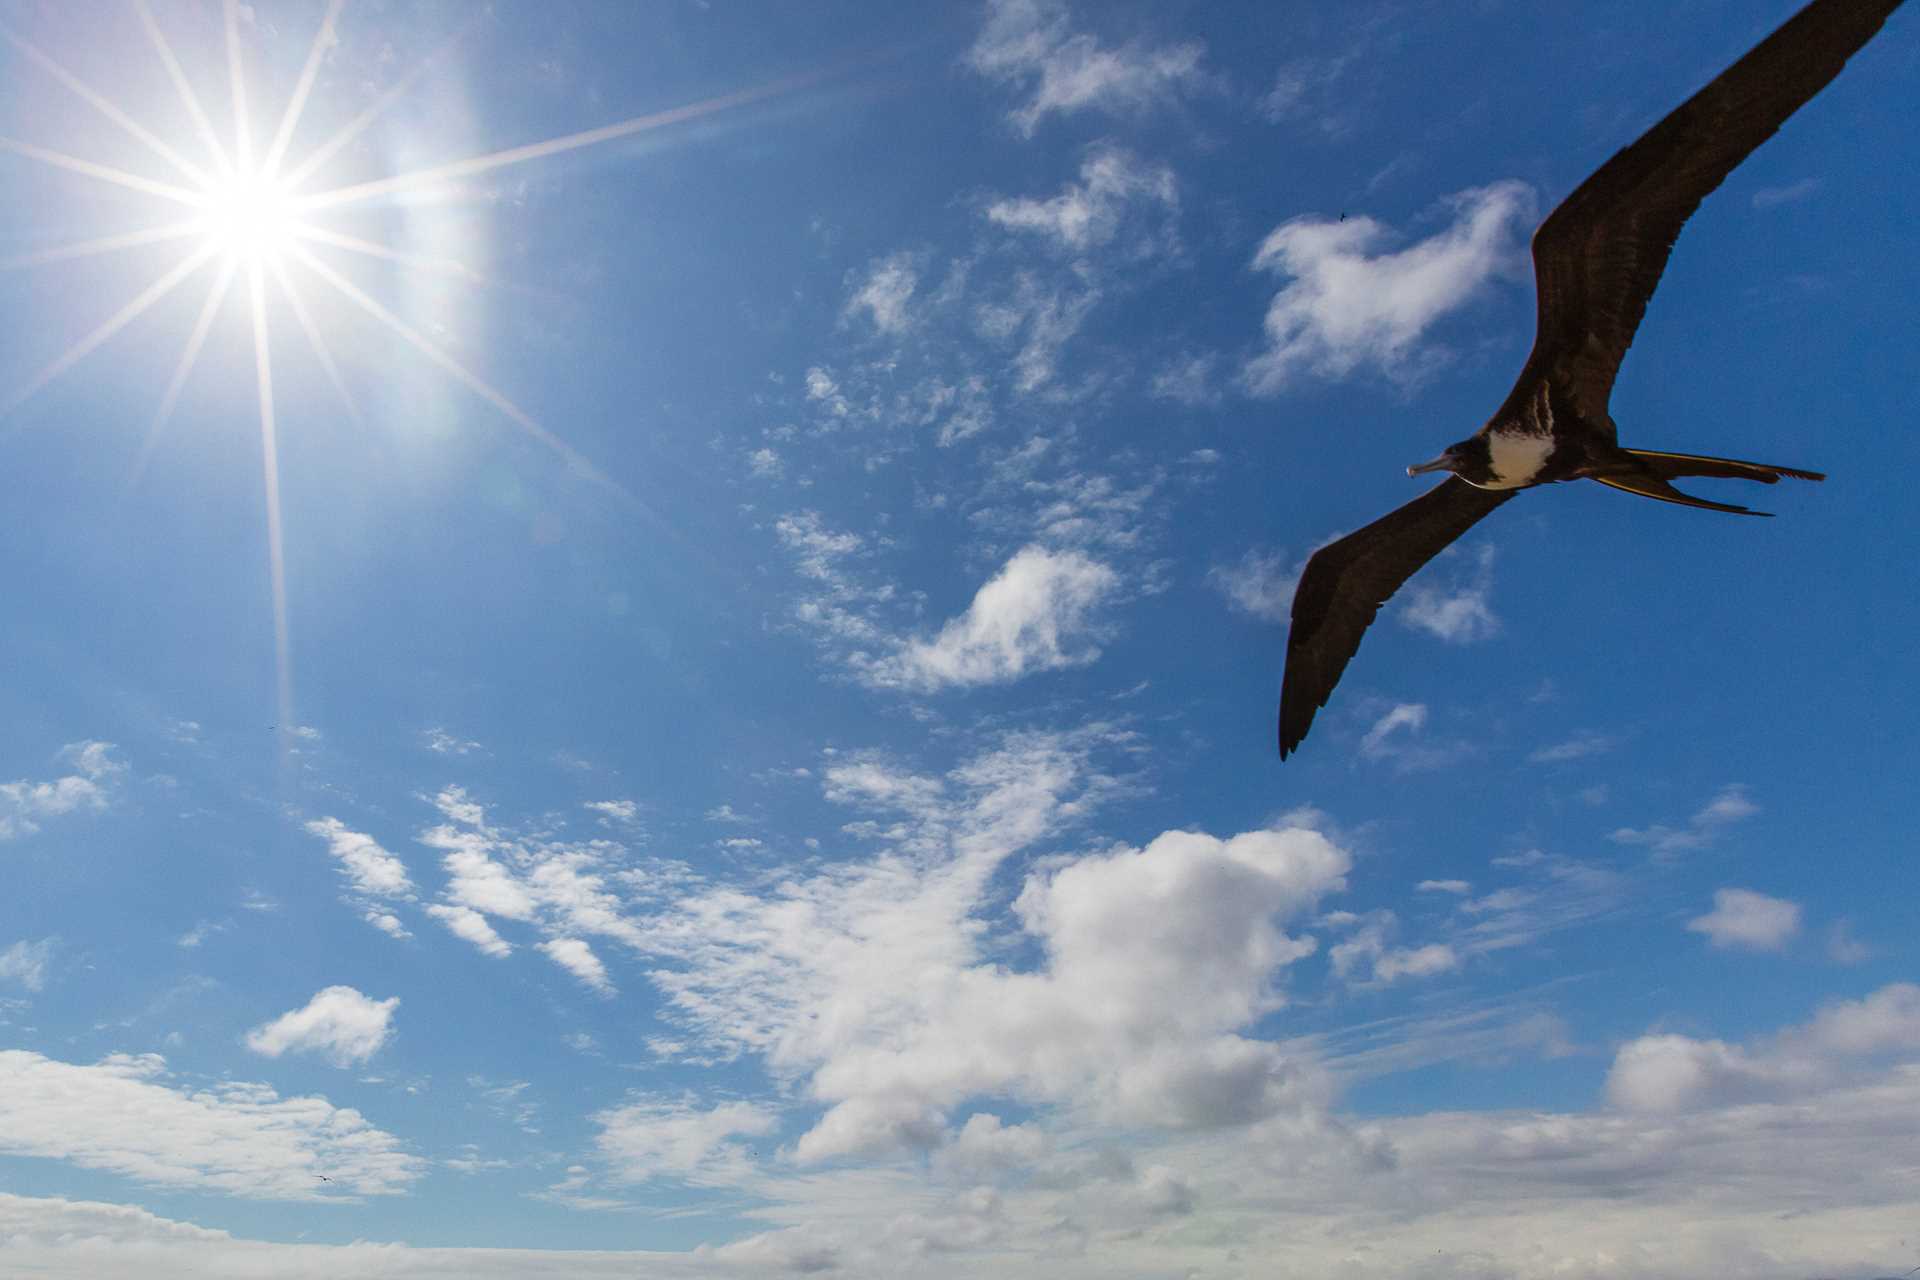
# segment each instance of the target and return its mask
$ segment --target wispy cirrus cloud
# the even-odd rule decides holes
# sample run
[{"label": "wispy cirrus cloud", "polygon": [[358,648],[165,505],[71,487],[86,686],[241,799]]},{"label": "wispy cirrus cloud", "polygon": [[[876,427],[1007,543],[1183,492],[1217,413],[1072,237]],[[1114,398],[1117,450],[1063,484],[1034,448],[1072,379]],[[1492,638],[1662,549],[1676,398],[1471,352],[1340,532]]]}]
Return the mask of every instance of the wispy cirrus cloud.
[{"label": "wispy cirrus cloud", "polygon": [[852,279],[853,288],[843,313],[848,318],[864,312],[879,333],[889,335],[901,335],[911,326],[912,316],[909,307],[919,283],[920,273],[917,255],[904,251],[898,251],[871,262],[864,272]]},{"label": "wispy cirrus cloud", "polygon": [[1059,194],[1045,199],[1006,197],[989,204],[985,214],[991,223],[1014,232],[1037,235],[1065,253],[1076,254],[1113,245],[1126,257],[1160,257],[1178,245],[1173,219],[1179,208],[1178,184],[1171,168],[1145,162],[1126,149],[1104,143],[1093,148],[1081,164],[1079,178]]},{"label": "wispy cirrus cloud", "polygon": [[1092,34],[1073,31],[1063,0],[991,0],[985,27],[966,57],[970,67],[989,78],[1030,87],[1030,98],[1009,116],[1019,131],[1029,138],[1046,116],[1095,109],[1118,114],[1138,115],[1208,86],[1211,80],[1202,68],[1205,47],[1197,41],[1157,47],[1137,42],[1118,47],[1103,46]]},{"label": "wispy cirrus cloud", "polygon": [[1395,615],[1405,625],[1452,644],[1466,644],[1490,638],[1499,631],[1499,622],[1491,607],[1495,551],[1491,543],[1481,543],[1469,550],[1449,550],[1414,578],[1406,590],[1405,602]]},{"label": "wispy cirrus cloud", "polygon": [[1371,218],[1298,218],[1269,234],[1254,258],[1253,269],[1281,275],[1287,282],[1271,301],[1264,320],[1265,348],[1243,365],[1242,381],[1252,395],[1277,395],[1303,376],[1337,380],[1369,368],[1402,383],[1416,379],[1444,355],[1424,341],[1431,327],[1475,298],[1493,278],[1518,268],[1535,204],[1525,184],[1504,182],[1450,196],[1451,223],[1425,239],[1398,250],[1387,249],[1388,230]]},{"label": "wispy cirrus cloud", "polygon": [[1748,819],[1761,811],[1749,797],[1743,784],[1728,784],[1681,826],[1657,824],[1644,828],[1620,827],[1608,837],[1617,843],[1648,847],[1656,856],[1667,857],[1704,847],[1716,839],[1730,825]]},{"label": "wispy cirrus cloud", "polygon": [[0,981],[15,982],[29,991],[39,991],[44,987],[50,960],[57,940],[48,936],[37,941],[18,940],[0,951]]},{"label": "wispy cirrus cloud", "polygon": [[1236,610],[1269,622],[1284,622],[1290,617],[1291,603],[1305,564],[1290,562],[1282,551],[1265,551],[1251,547],[1236,563],[1209,569],[1208,580]]}]

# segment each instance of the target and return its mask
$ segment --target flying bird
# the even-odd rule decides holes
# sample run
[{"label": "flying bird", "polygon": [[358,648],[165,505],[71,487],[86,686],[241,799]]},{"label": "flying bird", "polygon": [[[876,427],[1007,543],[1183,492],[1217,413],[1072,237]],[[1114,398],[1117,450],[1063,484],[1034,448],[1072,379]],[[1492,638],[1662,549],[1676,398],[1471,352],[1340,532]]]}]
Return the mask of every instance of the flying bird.
[{"label": "flying bird", "polygon": [[1281,759],[1297,749],[1383,604],[1424,564],[1523,488],[1584,478],[1660,501],[1746,515],[1769,514],[1684,494],[1669,482],[1682,477],[1736,478],[1774,484],[1783,476],[1820,481],[1819,472],[1730,459],[1622,448],[1608,406],[1614,380],[1683,225],[1709,193],[1794,112],[1832,80],[1903,0],[1813,0],[1756,47],[1587,178],[1541,223],[1532,240],[1537,299],[1537,329],[1532,351],[1506,401],[1479,431],[1407,473],[1450,472],[1449,479],[1412,502],[1316,552],[1305,566],[1293,602],[1278,720]]}]

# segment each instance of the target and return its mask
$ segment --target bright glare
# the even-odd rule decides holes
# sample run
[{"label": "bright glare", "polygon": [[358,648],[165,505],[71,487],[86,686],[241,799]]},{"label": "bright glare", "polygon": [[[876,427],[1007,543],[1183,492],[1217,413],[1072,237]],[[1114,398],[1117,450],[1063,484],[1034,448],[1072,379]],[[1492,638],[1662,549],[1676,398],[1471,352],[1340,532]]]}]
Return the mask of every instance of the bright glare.
[{"label": "bright glare", "polygon": [[294,207],[289,194],[281,185],[258,174],[238,174],[213,184],[204,194],[205,219],[204,226],[208,247],[238,263],[271,267],[293,243],[295,226]]}]

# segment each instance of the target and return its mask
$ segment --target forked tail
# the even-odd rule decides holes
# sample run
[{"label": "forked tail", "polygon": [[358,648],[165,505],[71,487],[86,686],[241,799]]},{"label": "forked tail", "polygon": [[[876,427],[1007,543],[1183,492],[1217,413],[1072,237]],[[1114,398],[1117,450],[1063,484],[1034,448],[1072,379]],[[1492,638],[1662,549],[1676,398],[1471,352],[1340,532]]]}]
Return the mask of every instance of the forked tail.
[{"label": "forked tail", "polygon": [[1755,511],[1743,506],[1700,499],[1674,489],[1669,482],[1673,478],[1694,476],[1745,479],[1773,485],[1783,476],[1812,481],[1825,480],[1824,473],[1732,459],[1635,449],[1623,449],[1639,466],[1634,470],[1594,476],[1601,484],[1663,501],[1737,514],[1768,516],[1772,513]]}]

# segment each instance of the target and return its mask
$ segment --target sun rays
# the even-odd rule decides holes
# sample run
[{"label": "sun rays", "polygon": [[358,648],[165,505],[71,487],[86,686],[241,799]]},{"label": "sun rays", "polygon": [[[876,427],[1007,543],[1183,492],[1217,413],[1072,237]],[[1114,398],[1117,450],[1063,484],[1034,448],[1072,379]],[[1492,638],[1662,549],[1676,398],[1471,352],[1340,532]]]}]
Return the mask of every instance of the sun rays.
[{"label": "sun rays", "polygon": [[[469,34],[477,15],[329,136],[313,143],[300,133],[348,0],[329,0],[278,118],[253,113],[264,86],[254,83],[239,0],[224,0],[220,28],[225,75],[197,88],[146,0],[133,0],[133,13],[190,126],[170,140],[140,121],[155,118],[151,105],[118,102],[28,38],[0,23],[0,37],[46,77],[47,91],[68,94],[137,145],[153,164],[105,161],[23,137],[0,136],[0,151],[142,197],[160,210],[153,224],[0,257],[0,272],[23,271],[179,244],[178,258],[133,289],[127,300],[13,389],[0,387],[1,421],[198,275],[208,284],[140,442],[130,474],[137,480],[166,431],[221,317],[238,296],[252,357],[266,513],[275,643],[277,715],[284,750],[295,719],[280,485],[280,454],[274,384],[274,315],[290,313],[308,352],[354,422],[362,420],[326,333],[341,323],[371,324],[452,379],[561,461],[570,472],[626,497],[625,491],[504,392],[319,255],[323,249],[360,262],[452,276],[477,286],[486,278],[450,256],[403,251],[327,223],[342,211],[409,193],[446,190],[462,180],[696,119],[790,91],[800,80],[758,87],[539,141],[329,188],[323,180],[329,166]],[[207,108],[225,98],[230,115],[224,130]],[[346,306],[319,310],[308,295],[317,292]]]}]

